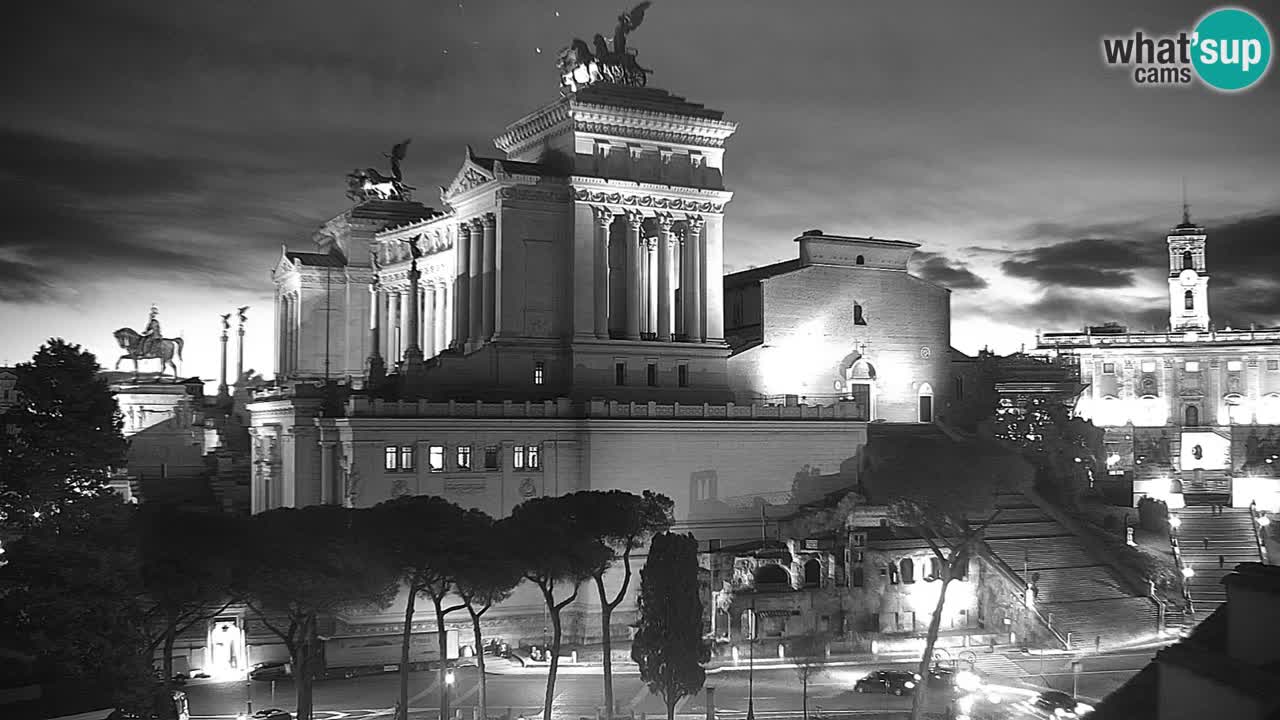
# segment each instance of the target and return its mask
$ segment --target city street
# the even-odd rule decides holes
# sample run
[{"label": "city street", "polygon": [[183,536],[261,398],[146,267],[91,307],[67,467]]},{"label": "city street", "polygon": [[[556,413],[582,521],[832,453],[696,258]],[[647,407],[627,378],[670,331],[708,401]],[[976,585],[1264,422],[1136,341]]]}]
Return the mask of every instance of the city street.
[{"label": "city street", "polygon": [[[1018,676],[986,675],[988,682],[1023,689],[1022,697],[1028,697],[1034,689],[1052,688],[1072,693],[1074,680],[1078,696],[1093,701],[1113,691],[1151,660],[1155,650],[1143,650],[1083,657],[1079,675],[1072,672],[1071,656],[1036,657],[1017,654],[986,656],[979,665],[998,661]],[[882,662],[832,666],[810,680],[809,709],[835,714],[906,711],[910,706],[910,697],[853,693],[854,682],[874,668],[911,668],[910,662]],[[315,684],[316,709],[332,720],[389,714],[398,692],[398,674],[388,674],[320,681]],[[254,710],[272,707],[293,710],[293,685],[287,681],[277,681],[273,701],[270,681],[220,683],[196,681],[186,687],[193,718],[228,718],[245,711],[247,691],[251,691]],[[489,715],[505,716],[509,707],[512,718],[539,714],[545,685],[545,673],[529,670],[508,674],[488,674]],[[801,709],[801,684],[795,669],[757,666],[754,675],[755,711],[765,717]],[[569,718],[594,717],[602,696],[600,676],[575,668],[558,676],[556,688],[556,715]],[[727,668],[710,671],[706,685],[714,688],[719,714],[734,717],[746,713],[750,677],[745,668]],[[624,711],[664,716],[662,701],[644,688],[637,674],[614,674],[615,698]],[[438,713],[439,689],[434,672],[415,672],[410,675],[410,708],[417,717],[432,717]],[[474,666],[458,669],[450,703],[469,717],[477,702],[477,672]],[[676,710],[683,715],[705,714],[706,693],[685,700]],[[951,694],[945,689],[932,689],[930,707],[940,713]],[[1001,717],[1023,717],[1003,709]]]}]

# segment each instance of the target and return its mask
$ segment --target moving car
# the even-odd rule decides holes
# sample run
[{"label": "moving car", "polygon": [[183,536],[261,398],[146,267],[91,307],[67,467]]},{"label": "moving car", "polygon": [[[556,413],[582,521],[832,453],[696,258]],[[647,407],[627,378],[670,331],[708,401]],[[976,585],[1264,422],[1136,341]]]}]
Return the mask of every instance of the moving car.
[{"label": "moving car", "polygon": [[857,681],[854,688],[855,692],[864,693],[886,693],[900,696],[913,693],[920,679],[920,675],[907,671],[885,670],[878,670],[870,673]]},{"label": "moving car", "polygon": [[273,708],[271,709],[264,709],[256,712],[251,716],[255,720],[293,720],[292,716],[289,712],[279,709]]},{"label": "moving car", "polygon": [[288,663],[281,661],[260,662],[253,666],[248,674],[251,680],[275,680],[286,679],[291,676],[291,669]]},{"label": "moving car", "polygon": [[1068,720],[1085,717],[1094,710],[1091,705],[1079,701],[1067,693],[1056,691],[1045,691],[1028,701],[1029,708],[1039,716],[1050,718],[1054,720]]}]

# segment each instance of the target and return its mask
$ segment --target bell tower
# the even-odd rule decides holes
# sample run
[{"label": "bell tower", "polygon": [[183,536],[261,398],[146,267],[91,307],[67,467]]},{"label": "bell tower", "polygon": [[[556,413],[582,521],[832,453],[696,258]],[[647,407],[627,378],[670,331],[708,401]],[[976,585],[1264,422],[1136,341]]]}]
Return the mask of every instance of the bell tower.
[{"label": "bell tower", "polygon": [[1208,308],[1207,285],[1209,280],[1205,254],[1206,238],[1205,229],[1192,222],[1190,218],[1184,191],[1183,218],[1167,237],[1169,264],[1170,332],[1210,330],[1210,320]]}]

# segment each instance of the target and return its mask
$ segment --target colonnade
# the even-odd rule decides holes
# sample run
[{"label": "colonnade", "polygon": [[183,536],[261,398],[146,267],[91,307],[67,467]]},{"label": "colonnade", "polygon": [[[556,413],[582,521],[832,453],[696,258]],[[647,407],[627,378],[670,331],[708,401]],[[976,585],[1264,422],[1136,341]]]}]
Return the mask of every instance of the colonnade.
[{"label": "colonnade", "polygon": [[[411,343],[410,338],[416,336],[416,345],[427,359],[449,348],[454,338],[453,308],[455,291],[448,282],[428,279],[419,284],[415,298],[411,287],[382,289],[376,283],[370,285],[371,312],[370,317],[371,342],[381,357],[396,361],[403,358]],[[410,318],[411,303],[416,303],[417,317],[416,328],[411,327]]]},{"label": "colonnade", "polygon": [[[596,337],[641,340],[705,342],[710,338],[717,341],[723,337],[723,323],[717,303],[708,303],[714,289],[707,278],[708,268],[712,267],[719,278],[719,249],[710,247],[704,230],[705,218],[699,215],[689,215],[682,219],[669,214],[645,215],[637,211],[615,212],[608,207],[592,206],[595,230],[594,245],[594,332]],[[611,241],[624,243],[625,255],[622,277],[616,280],[626,289],[621,308],[611,301],[609,262]],[[620,216],[623,221],[622,235],[615,240],[610,232]],[[676,299],[677,289],[681,300],[678,314]],[[656,230],[656,236],[646,234]]]}]

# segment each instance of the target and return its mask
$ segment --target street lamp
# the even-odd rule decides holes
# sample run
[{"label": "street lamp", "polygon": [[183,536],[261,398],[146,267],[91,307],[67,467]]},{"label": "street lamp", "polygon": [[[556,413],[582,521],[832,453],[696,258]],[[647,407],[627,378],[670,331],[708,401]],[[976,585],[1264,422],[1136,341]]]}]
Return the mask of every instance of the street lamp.
[{"label": "street lamp", "polygon": [[[446,720],[451,711],[450,703],[451,701],[451,691],[455,681],[455,676],[454,669],[446,669],[444,679],[445,683],[444,694],[444,704],[445,713],[440,720]],[[407,707],[406,714],[407,716]]]},{"label": "street lamp", "polygon": [[1261,515],[1257,518],[1257,522],[1260,527],[1267,527],[1271,522],[1268,516],[1264,515]]},{"label": "street lamp", "polygon": [[1169,524],[1172,529],[1176,530],[1180,527],[1182,523],[1181,519],[1178,515],[1174,514],[1169,516]]},{"label": "street lamp", "polygon": [[749,696],[746,720],[755,720],[754,709],[753,675],[754,671],[754,643],[757,633],[756,600],[753,595],[751,606],[751,632],[748,639],[749,643]]},{"label": "street lamp", "polygon": [[1192,567],[1188,565],[1182,568],[1182,573],[1185,579],[1189,579],[1193,577],[1195,573]]}]

